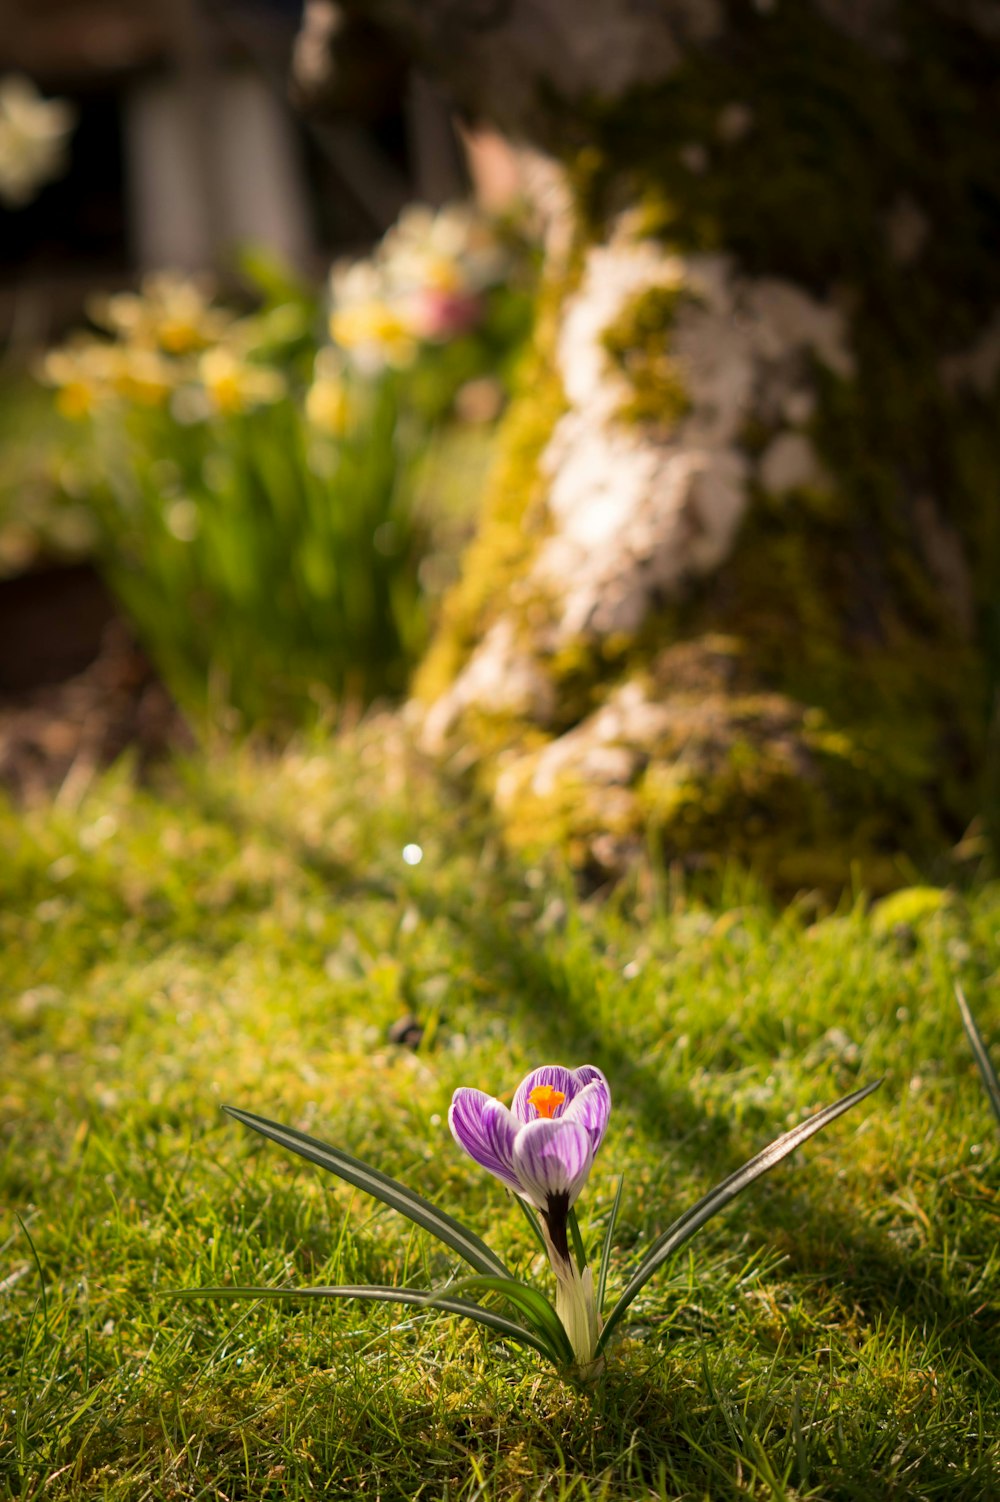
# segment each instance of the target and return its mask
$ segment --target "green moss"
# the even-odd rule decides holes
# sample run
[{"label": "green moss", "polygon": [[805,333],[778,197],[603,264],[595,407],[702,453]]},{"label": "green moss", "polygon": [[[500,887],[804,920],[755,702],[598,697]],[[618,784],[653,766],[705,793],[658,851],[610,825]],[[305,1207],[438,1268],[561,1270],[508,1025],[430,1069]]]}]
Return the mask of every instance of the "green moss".
[{"label": "green moss", "polygon": [[915,565],[912,554],[873,549],[870,524],[856,514],[851,522],[823,524],[809,508],[792,499],[779,519],[757,508],[728,567],[699,591],[682,613],[682,630],[696,637],[707,628],[727,630],[742,643],[756,683],[813,710],[798,737],[811,769],[808,775],[827,809],[824,819],[808,818],[783,787],[775,792],[774,808],[802,844],[820,848],[836,837],[857,852],[903,848],[923,857],[958,838],[975,809],[974,768],[983,762],[986,676],[982,657],[945,616],[935,589]]},{"label": "green moss", "polygon": [[584,748],[539,790],[534,776],[538,757],[525,750],[516,770],[518,789],[504,809],[511,842],[535,858],[554,844],[568,850],[579,866],[626,864],[651,846],[695,869],[718,868],[733,860],[756,869],[778,890],[788,895],[804,883],[833,890],[858,877],[874,893],[896,886],[905,873],[897,855],[899,822],[904,813],[876,756],[828,723],[822,713],[779,695],[745,691],[749,668],[744,647],[717,639],[707,651],[694,643],[668,649],[646,683],[646,694],[655,701],[654,678],[668,676],[676,681],[665,726],[645,745],[630,739],[627,720],[619,742],[591,741],[605,751],[619,747],[630,757],[633,771],[626,784],[586,776],[590,748]]},{"label": "green moss", "polygon": [[[992,74],[971,30],[915,5],[900,9],[898,20],[905,63],[893,66],[827,23],[814,7],[786,7],[770,15],[733,17],[723,46],[690,56],[663,87],[635,91],[623,100],[591,104],[577,128],[589,138],[585,152],[567,153],[582,215],[595,239],[601,238],[624,200],[639,206],[643,228],[686,250],[727,249],[753,274],[782,274],[822,290],[838,279],[860,288],[881,279],[894,303],[898,274],[883,259],[885,213],[897,195],[908,191],[935,227],[922,256],[920,285],[907,287],[907,302],[936,304],[942,342],[974,338],[977,310],[989,307],[996,290],[995,237],[996,197],[1000,168],[979,123],[992,104]],[[735,102],[748,112],[748,128],[736,141],[720,135],[721,113]],[[705,172],[691,172],[682,149],[693,142],[703,146],[708,158]]]},{"label": "green moss", "polygon": [[680,369],[669,353],[669,335],[674,326],[679,308],[684,302],[694,300],[694,293],[682,286],[656,286],[645,289],[628,301],[616,320],[602,335],[601,343],[630,387],[630,397],[619,410],[618,416],[626,421],[647,423],[667,433],[692,407]]},{"label": "green moss", "polygon": [[536,349],[526,364],[523,380],[524,394],[514,402],[503,426],[498,457],[488,484],[482,522],[464,558],[461,579],[445,603],[440,626],[417,675],[413,691],[427,703],[440,695],[459,673],[474,646],[507,603],[512,583],[521,578],[547,529],[538,461],[565,406],[562,386],[549,361]]},{"label": "green moss", "polygon": [[[900,879],[899,850],[922,859],[956,840],[979,804],[989,752],[989,713],[1000,676],[1000,527],[993,499],[1000,490],[1000,397],[958,399],[941,378],[942,357],[973,342],[1000,300],[1000,163],[980,125],[994,84],[970,34],[923,6],[901,10],[906,65],[885,61],[826,24],[813,7],[783,7],[771,15],[733,17],[723,45],[689,59],[663,87],[583,110],[573,135],[587,146],[566,155],[580,223],[594,242],[603,239],[626,203],[643,229],[681,253],[722,249],[744,274],[786,277],[849,310],[856,372],[849,380],[815,369],[817,406],[808,431],[832,484],[773,497],[755,486],[736,549],[723,567],[650,613],[636,637],[612,643],[583,638],[551,655],[538,602],[505,603],[556,693],[556,720],[545,727],[479,712],[462,728],[487,755],[482,778],[490,785],[500,749],[530,761],[549,739],[587,719],[617,685],[638,677],[669,706],[713,693],[719,697],[720,740],[701,744],[688,733],[645,749],[628,788],[595,788],[569,770],[544,798],[527,793],[504,810],[513,840],[530,848],[555,840],[582,862],[603,833],[639,848],[651,833],[667,853],[695,864],[736,854],[781,883],[845,881],[853,865],[876,890]],[[668,433],[690,400],[669,351],[682,291],[665,286],[631,299],[602,342],[633,393],[620,416]],[[498,574],[506,591],[533,545],[523,508],[539,497],[536,463],[559,404],[542,417],[533,391],[531,459],[509,481],[521,494],[503,498],[520,536]],[[948,596],[918,521],[928,497],[959,538],[969,565],[969,609]],[[904,195],[916,204],[932,228],[917,259],[904,269],[891,260],[885,221]],[[497,595],[495,565],[478,557],[465,651]],[[782,424],[775,414],[752,414],[742,437],[747,455],[758,458]],[[721,632],[731,642],[730,669],[715,680],[707,643]],[[745,108],[748,127],[736,140],[718,129],[723,110],[736,101]],[[708,152],[707,170],[693,173],[681,148],[696,141]],[[690,679],[677,679],[679,644],[690,647]],[[531,382],[545,390],[544,357]],[[761,706],[785,705],[778,723]]]},{"label": "green moss", "polygon": [[926,886],[911,886],[898,891],[878,903],[872,914],[872,931],[879,936],[890,933],[900,925],[910,926],[923,923],[948,909],[954,902],[953,894],[946,889]]}]

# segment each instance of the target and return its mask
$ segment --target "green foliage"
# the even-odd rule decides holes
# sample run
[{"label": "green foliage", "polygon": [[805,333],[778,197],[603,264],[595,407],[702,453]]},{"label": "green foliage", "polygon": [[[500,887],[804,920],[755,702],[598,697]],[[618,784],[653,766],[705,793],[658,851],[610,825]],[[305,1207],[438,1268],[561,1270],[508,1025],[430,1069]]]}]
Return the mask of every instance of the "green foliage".
[{"label": "green foliage", "polygon": [[[73,445],[74,466],[56,460],[51,468],[69,475],[106,575],[176,697],[198,720],[283,731],[308,722],[332,703],[357,709],[380,697],[401,695],[424,642],[438,543],[446,547],[455,528],[453,500],[436,503],[450,462],[450,440],[463,420],[485,433],[504,400],[503,382],[527,330],[531,301],[526,287],[493,285],[476,297],[473,323],[422,342],[411,333],[397,346],[379,342],[379,319],[392,328],[390,313],[376,302],[355,312],[357,344],[335,347],[321,335],[322,311],[316,294],[262,254],[246,254],[241,271],[255,293],[255,312],[242,316],[212,301],[202,283],[165,272],[146,279],[141,290],[95,301],[91,315],[102,336],[78,335],[43,357],[39,373],[55,388],[58,411],[85,424]],[[458,512],[466,524],[476,499],[465,489]],[[4,522],[0,471],[0,530]]]},{"label": "green foliage", "polygon": [[[70,1501],[194,1496],[431,1498],[613,1502],[682,1497],[979,1502],[996,1494],[1000,1425],[996,1129],[952,999],[958,975],[987,1037],[998,1033],[1000,887],[980,883],[913,917],[908,935],[877,929],[863,899],[826,912],[807,898],[783,912],[733,871],[708,901],[677,872],[641,876],[604,906],[579,901],[556,875],[506,865],[491,825],[428,783],[384,719],[335,752],[306,744],[276,763],[243,752],[179,767],[151,791],[116,773],[94,784],[79,806],[0,811],[0,1247],[0,1495]],[[227,1121],[213,1102],[244,1098],[379,1165],[473,1225],[517,1276],[546,1277],[531,1229],[450,1143],[444,1116],[454,1087],[517,1076],[543,1057],[598,1064],[611,1079],[615,1111],[580,1208],[583,1243],[595,1258],[624,1173],[607,1291],[624,1288],[638,1249],[778,1129],[807,1121],[819,1104],[884,1074],[879,1093],[704,1229],[696,1257],[683,1254],[643,1288],[630,1310],[638,1338],[615,1353],[599,1390],[579,1392],[544,1372],[532,1351],[498,1362],[495,1334],[440,1312],[337,1300],[177,1303],[175,1290],[196,1285],[441,1286],[453,1258],[396,1216]],[[417,1052],[387,1043],[387,1027],[406,1012],[425,1024]],[[424,858],[410,869],[399,852],[415,840]]]},{"label": "green foliage", "polygon": [[508,1278],[508,1269],[480,1239],[442,1210],[394,1179],[342,1150],[321,1142],[305,1134],[249,1112],[227,1105],[227,1113],[246,1126],[376,1198],[429,1232],[459,1255],[484,1276]]},{"label": "green foliage", "polygon": [[86,504],[80,499],[82,433],[53,410],[51,399],[26,372],[9,369],[0,374],[0,578],[16,575],[38,563],[56,561],[75,562],[92,554],[96,539],[94,520]]},{"label": "green foliage", "polygon": [[209,422],[181,424],[167,411],[133,412],[126,426],[110,413],[105,467],[88,497],[100,529],[100,555],[109,580],[179,701],[202,718],[233,708],[243,725],[293,726],[336,699],[363,704],[378,696],[400,694],[424,637],[425,612],[417,575],[427,539],[412,502],[412,468],[427,438],[400,420],[398,392],[390,378],[356,393],[350,425],[337,438],[314,430],[294,396],[252,411],[218,415]]}]

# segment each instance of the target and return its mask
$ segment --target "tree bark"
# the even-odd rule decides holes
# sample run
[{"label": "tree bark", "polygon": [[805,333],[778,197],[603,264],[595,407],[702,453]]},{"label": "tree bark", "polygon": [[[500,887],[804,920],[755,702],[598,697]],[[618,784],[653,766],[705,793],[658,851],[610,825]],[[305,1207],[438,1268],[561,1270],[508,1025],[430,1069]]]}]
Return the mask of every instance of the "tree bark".
[{"label": "tree bark", "polygon": [[667,857],[700,866],[734,857],[755,865],[782,889],[843,883],[853,871],[876,890],[906,878],[901,855],[923,859],[955,844],[984,800],[1000,640],[1000,400],[1000,159],[995,151],[1000,7],[975,0],[824,0],[736,5],[692,0],[352,0],[351,5],[452,88],[456,105],[547,152],[564,192],[567,234],[552,237],[531,358],[512,410],[482,527],[419,679],[427,745],[474,767],[519,846],[565,845],[578,863],[617,874],[651,838]]}]

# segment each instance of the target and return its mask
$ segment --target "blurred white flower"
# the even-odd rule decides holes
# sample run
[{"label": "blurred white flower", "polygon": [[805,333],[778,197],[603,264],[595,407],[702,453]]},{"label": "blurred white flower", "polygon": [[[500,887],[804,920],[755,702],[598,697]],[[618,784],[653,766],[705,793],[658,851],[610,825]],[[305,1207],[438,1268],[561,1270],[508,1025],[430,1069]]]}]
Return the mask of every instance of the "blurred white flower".
[{"label": "blurred white flower", "polygon": [[61,174],[66,164],[66,143],[75,121],[75,111],[65,100],[44,100],[30,79],[20,74],[8,74],[0,79],[0,201],[14,209],[29,203],[45,183]]},{"label": "blurred white flower", "polygon": [[405,294],[424,289],[473,297],[503,278],[507,268],[507,255],[487,222],[469,205],[455,203],[436,212],[424,205],[412,205],[402,211],[396,224],[385,235],[379,253],[389,286]]},{"label": "blurred white flower", "polygon": [[411,365],[418,351],[418,338],[403,302],[390,293],[382,268],[374,260],[353,263],[337,262],[331,273],[330,284],[331,294],[330,333],[333,342],[342,349],[356,368],[367,376],[377,375],[388,366],[399,369]]},{"label": "blurred white flower", "polygon": [[389,294],[382,271],[373,259],[355,261],[339,260],[333,266],[330,276],[330,291],[334,308],[360,305],[381,301]]},{"label": "blurred white flower", "polygon": [[378,253],[389,292],[406,306],[409,322],[421,339],[442,342],[466,332],[478,324],[483,316],[482,292],[503,278],[508,266],[508,257],[488,224],[469,205],[455,204],[434,212],[425,205],[412,205],[402,212],[395,226],[387,232]]},{"label": "blurred white flower", "polygon": [[353,263],[339,262],[331,273],[330,335],[364,374],[375,375],[387,366],[402,368],[414,362],[421,341],[443,342],[471,330],[483,317],[482,292],[503,278],[509,258],[488,224],[468,205],[452,205],[435,212],[425,205],[413,205],[404,210],[370,259]]}]

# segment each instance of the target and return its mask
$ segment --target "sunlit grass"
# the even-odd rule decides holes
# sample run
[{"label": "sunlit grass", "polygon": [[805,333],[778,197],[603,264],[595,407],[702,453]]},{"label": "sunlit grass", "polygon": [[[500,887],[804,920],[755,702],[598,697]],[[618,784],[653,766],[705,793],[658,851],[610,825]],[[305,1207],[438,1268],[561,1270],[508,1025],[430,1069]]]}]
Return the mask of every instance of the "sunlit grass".
[{"label": "sunlit grass", "polygon": [[[0,812],[0,1486],[4,1495],[65,1498],[561,1498],[984,1498],[1000,1495],[998,1136],[952,997],[960,979],[988,1044],[997,1045],[1000,887],[983,884],[940,904],[917,903],[911,924],[886,923],[859,901],[820,918],[804,905],[777,913],[751,883],[732,877],[711,906],[646,877],[612,902],[580,902],[558,877],[505,864],[489,826],[434,787],[399,746],[394,727],[374,724],[347,750],[306,750],[269,765],[226,754],[170,772],[157,790],[137,791],[123,771],[107,776],[77,808]],[[507,1092],[535,1062],[598,1063],[616,1098],[609,1134],[580,1205],[587,1241],[599,1243],[621,1168],[627,1172],[613,1276],[619,1287],[633,1251],[722,1175],[802,1115],[883,1073],[883,1089],[752,1190],[644,1290],[602,1384],[587,1392],[561,1382],[544,1364],[449,1318],[380,1306],[177,1304],[174,1289],[223,1282],[433,1282],[452,1268],[446,1253],[396,1217],[243,1131],[218,1109],[225,1100],[311,1130],[394,1173],[473,1224],[514,1267],[548,1277],[519,1214],[452,1144],[443,1118],[458,1083]],[[412,1012],[425,1028],[416,1053],[388,1042],[389,1025]],[[403,863],[405,843],[423,847],[419,866]]]}]

